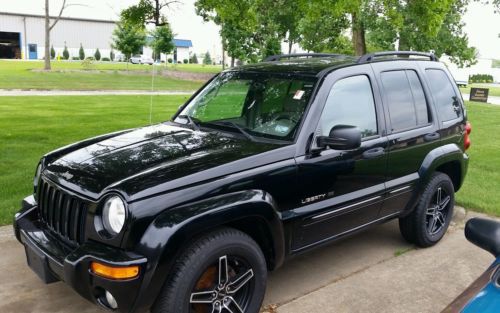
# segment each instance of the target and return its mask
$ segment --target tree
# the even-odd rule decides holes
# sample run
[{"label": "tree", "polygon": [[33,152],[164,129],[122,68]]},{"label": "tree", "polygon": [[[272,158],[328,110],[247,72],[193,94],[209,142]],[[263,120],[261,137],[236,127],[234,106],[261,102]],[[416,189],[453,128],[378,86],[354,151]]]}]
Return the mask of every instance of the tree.
[{"label": "tree", "polygon": [[69,52],[67,47],[66,44],[65,44],[63,52],[63,58],[64,60],[68,60],[69,58]]},{"label": "tree", "polygon": [[349,39],[344,35],[345,31],[349,26],[349,21],[343,7],[339,6],[336,0],[319,0],[308,2],[305,8],[303,16],[299,23],[299,31],[301,35],[301,46],[308,51],[319,52],[330,52],[351,54],[352,50]]},{"label": "tree", "polygon": [[50,53],[51,59],[54,59],[56,54],[55,50],[53,46],[51,46]]},{"label": "tree", "polygon": [[144,27],[147,24],[153,24],[157,27],[160,26],[164,26],[168,25],[167,19],[162,13],[161,11],[166,8],[170,8],[170,6],[176,3],[180,2],[176,0],[139,0],[139,2],[137,5],[133,5],[126,9],[121,12],[121,19],[125,22],[135,25]]},{"label": "tree", "polygon": [[63,0],[58,16],[53,19],[52,25],[50,21],[51,18],[49,12],[49,0],[45,0],[45,43],[44,70],[51,70],[50,55],[50,33],[52,29],[56,26],[61,17],[63,12],[67,7],[75,5],[80,5],[78,4],[67,4],[65,0]]},{"label": "tree", "polygon": [[98,61],[101,59],[101,54],[98,48],[97,48],[94,55],[95,60]]},{"label": "tree", "polygon": [[84,60],[85,58],[85,52],[83,48],[82,44],[80,44],[79,53],[79,58],[80,60]]},{"label": "tree", "polygon": [[161,53],[170,54],[175,48],[173,43],[174,35],[168,23],[164,25],[156,27],[150,34],[153,38],[151,43],[156,59],[160,59]]},{"label": "tree", "polygon": [[127,61],[129,60],[132,54],[136,54],[140,52],[141,48],[145,45],[146,41],[146,37],[143,28],[132,24],[121,21],[117,25],[117,26],[113,32],[113,42],[112,47],[122,52],[125,56]]},{"label": "tree", "polygon": [[198,59],[196,53],[193,53],[192,57],[190,59],[190,63],[194,64],[198,64]]},{"label": "tree", "polygon": [[207,51],[204,56],[203,63],[203,64],[208,65],[212,64],[212,60],[209,52]]}]

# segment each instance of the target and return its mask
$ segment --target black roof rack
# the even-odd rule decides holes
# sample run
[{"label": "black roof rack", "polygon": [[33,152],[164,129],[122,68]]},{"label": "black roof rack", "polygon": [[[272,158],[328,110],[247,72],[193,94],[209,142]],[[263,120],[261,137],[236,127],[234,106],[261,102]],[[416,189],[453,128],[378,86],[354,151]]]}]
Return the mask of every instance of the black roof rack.
[{"label": "black roof rack", "polygon": [[418,56],[427,57],[432,61],[438,62],[438,58],[432,53],[419,52],[411,51],[387,51],[383,52],[379,52],[366,54],[362,56],[358,59],[358,63],[367,63],[372,61],[376,58],[378,57],[391,56],[408,56],[406,57],[414,56]]},{"label": "black roof rack", "polygon": [[297,53],[295,54],[291,54],[273,55],[268,57],[263,61],[265,62],[269,62],[278,61],[282,59],[298,58],[303,57],[312,57],[310,58],[319,57],[336,57],[343,56],[342,54],[338,54],[320,53]]}]

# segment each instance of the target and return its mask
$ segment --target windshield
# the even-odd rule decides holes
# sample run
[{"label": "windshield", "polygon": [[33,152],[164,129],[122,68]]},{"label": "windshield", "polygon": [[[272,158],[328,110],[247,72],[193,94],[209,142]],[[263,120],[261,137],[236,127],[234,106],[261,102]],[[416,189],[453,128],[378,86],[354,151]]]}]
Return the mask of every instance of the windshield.
[{"label": "windshield", "polygon": [[241,73],[229,72],[223,74],[215,79],[208,85],[177,115],[175,122],[187,124],[191,121],[195,121],[201,125],[222,125],[238,132],[255,137],[267,137],[272,139],[291,140],[295,138],[296,132],[312,93],[316,78],[283,76],[276,76],[260,73]]}]

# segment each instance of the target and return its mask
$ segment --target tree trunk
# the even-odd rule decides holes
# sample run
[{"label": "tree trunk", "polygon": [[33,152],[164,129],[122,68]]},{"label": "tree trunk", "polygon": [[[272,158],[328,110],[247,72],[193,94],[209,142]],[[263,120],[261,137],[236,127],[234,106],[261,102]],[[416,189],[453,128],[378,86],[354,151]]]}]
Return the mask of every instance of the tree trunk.
[{"label": "tree trunk", "polygon": [[235,58],[233,57],[231,57],[231,68],[234,68],[235,64]]},{"label": "tree trunk", "polygon": [[289,38],[288,43],[288,54],[291,54],[292,52],[293,41]]},{"label": "tree trunk", "polygon": [[355,12],[351,14],[352,18],[352,37],[353,47],[356,55],[359,56],[366,54],[366,50],[365,31],[364,27],[363,22],[358,19],[358,14],[359,13]]},{"label": "tree trunk", "polygon": [[[50,27],[49,6],[49,0],[45,0],[45,52],[44,61],[45,59],[44,65],[44,69],[47,70],[51,70],[50,51]],[[26,52],[29,53],[29,51]]]}]

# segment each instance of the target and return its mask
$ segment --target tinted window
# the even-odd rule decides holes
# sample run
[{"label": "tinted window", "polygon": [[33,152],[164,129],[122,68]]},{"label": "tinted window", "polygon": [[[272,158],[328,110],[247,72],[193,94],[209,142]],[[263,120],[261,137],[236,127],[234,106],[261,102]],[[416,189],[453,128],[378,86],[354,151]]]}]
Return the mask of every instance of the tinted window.
[{"label": "tinted window", "polygon": [[429,124],[429,116],[425,97],[421,83],[417,75],[414,71],[390,71],[381,73],[381,78],[388,107],[393,132],[406,129],[414,128],[418,126]]},{"label": "tinted window", "polygon": [[[219,76],[207,85],[182,111],[179,115],[186,115],[204,126],[241,133],[242,131],[255,137],[266,137],[283,140],[293,140],[307,105],[311,97],[316,79],[303,77],[276,77],[270,74],[229,72]],[[188,119],[178,117],[175,121],[181,123],[187,123]]]},{"label": "tinted window", "polygon": [[374,100],[371,85],[368,77],[364,76],[354,76],[337,81],[331,90],[321,117],[320,128],[320,134],[323,136],[328,136],[331,128],[337,125],[350,125],[358,127],[361,130],[363,138],[377,134],[377,125]]},{"label": "tinted window", "polygon": [[441,120],[445,121],[457,118],[461,116],[460,104],[454,90],[453,86],[445,72],[438,70],[431,69],[425,71],[428,78],[431,89],[435,100],[439,115]]}]

